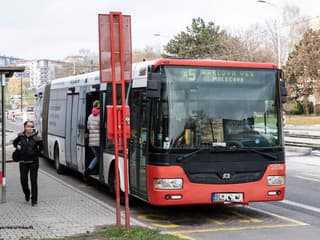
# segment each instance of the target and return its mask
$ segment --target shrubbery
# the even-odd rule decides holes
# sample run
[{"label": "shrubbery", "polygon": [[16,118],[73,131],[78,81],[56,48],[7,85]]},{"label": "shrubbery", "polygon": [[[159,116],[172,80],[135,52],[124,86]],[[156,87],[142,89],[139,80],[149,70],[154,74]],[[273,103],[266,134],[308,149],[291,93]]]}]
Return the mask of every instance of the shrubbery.
[{"label": "shrubbery", "polygon": [[[302,114],[306,114],[305,108],[303,104],[300,102],[294,101],[290,101],[285,104],[284,105],[284,110],[285,110],[287,114],[298,115]],[[314,107],[312,102],[308,102],[308,106],[309,114],[314,113]]]}]

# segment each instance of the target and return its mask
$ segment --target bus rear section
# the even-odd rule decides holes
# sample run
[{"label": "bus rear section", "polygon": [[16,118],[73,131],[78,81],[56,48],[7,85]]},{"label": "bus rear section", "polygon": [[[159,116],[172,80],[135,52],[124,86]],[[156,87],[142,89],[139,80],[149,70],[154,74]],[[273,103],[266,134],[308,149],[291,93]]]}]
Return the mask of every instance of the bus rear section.
[{"label": "bus rear section", "polygon": [[278,201],[284,199],[285,193],[285,157],[283,144],[282,113],[279,70],[270,64],[235,63],[207,61],[168,60],[158,62],[154,65],[148,81],[156,81],[145,88],[132,88],[130,97],[132,138],[129,145],[130,165],[130,190],[132,194],[145,200],[154,205],[179,205],[220,203],[227,204],[247,204],[251,202],[270,201]]}]

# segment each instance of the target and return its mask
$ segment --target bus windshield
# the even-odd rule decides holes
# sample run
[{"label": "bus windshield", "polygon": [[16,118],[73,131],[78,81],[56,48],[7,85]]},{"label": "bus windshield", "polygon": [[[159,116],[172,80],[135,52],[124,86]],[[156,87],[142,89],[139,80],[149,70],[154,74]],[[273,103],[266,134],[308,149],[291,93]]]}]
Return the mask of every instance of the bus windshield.
[{"label": "bus windshield", "polygon": [[279,121],[280,104],[277,89],[277,72],[273,69],[222,68],[212,67],[172,66],[164,66],[161,70],[161,98],[153,102],[153,110],[151,120],[151,141],[154,147],[165,149],[191,149],[220,147],[231,147],[235,149],[256,148],[273,148],[282,146],[281,131]]}]

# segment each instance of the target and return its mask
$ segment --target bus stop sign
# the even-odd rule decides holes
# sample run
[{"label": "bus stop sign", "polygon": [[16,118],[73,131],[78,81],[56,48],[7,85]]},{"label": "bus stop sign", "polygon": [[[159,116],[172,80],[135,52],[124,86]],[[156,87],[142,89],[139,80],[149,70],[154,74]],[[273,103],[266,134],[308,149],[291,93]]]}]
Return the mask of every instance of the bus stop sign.
[{"label": "bus stop sign", "polygon": [[[131,30],[131,16],[127,15],[121,15],[121,21],[118,15],[106,14],[99,14],[99,47],[100,77],[100,83],[112,83],[112,63],[115,63],[115,77],[116,81],[120,81],[121,77],[121,71],[120,54],[123,53],[124,61],[124,81],[129,83],[132,79],[132,71]],[[112,62],[112,45],[114,42],[114,61]],[[119,38],[120,33],[122,33],[124,37]],[[118,42],[120,38],[122,42]],[[110,31],[112,27],[113,31]]]}]

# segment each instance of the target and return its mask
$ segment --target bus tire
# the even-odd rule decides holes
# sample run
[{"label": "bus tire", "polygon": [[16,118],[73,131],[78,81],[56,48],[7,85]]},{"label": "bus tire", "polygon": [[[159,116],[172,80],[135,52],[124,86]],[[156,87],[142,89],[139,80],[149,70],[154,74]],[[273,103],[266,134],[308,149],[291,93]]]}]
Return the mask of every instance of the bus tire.
[{"label": "bus tire", "polygon": [[62,174],[63,172],[63,166],[60,164],[59,159],[60,159],[59,150],[58,144],[55,144],[54,151],[54,160],[55,168],[58,174]]},{"label": "bus tire", "polygon": [[[116,199],[116,195],[115,182],[116,182],[115,175],[115,165],[114,160],[111,164],[109,172],[108,181],[108,185],[110,193],[112,194],[115,199]],[[120,204],[123,205],[125,204],[124,192],[120,189]]]}]

